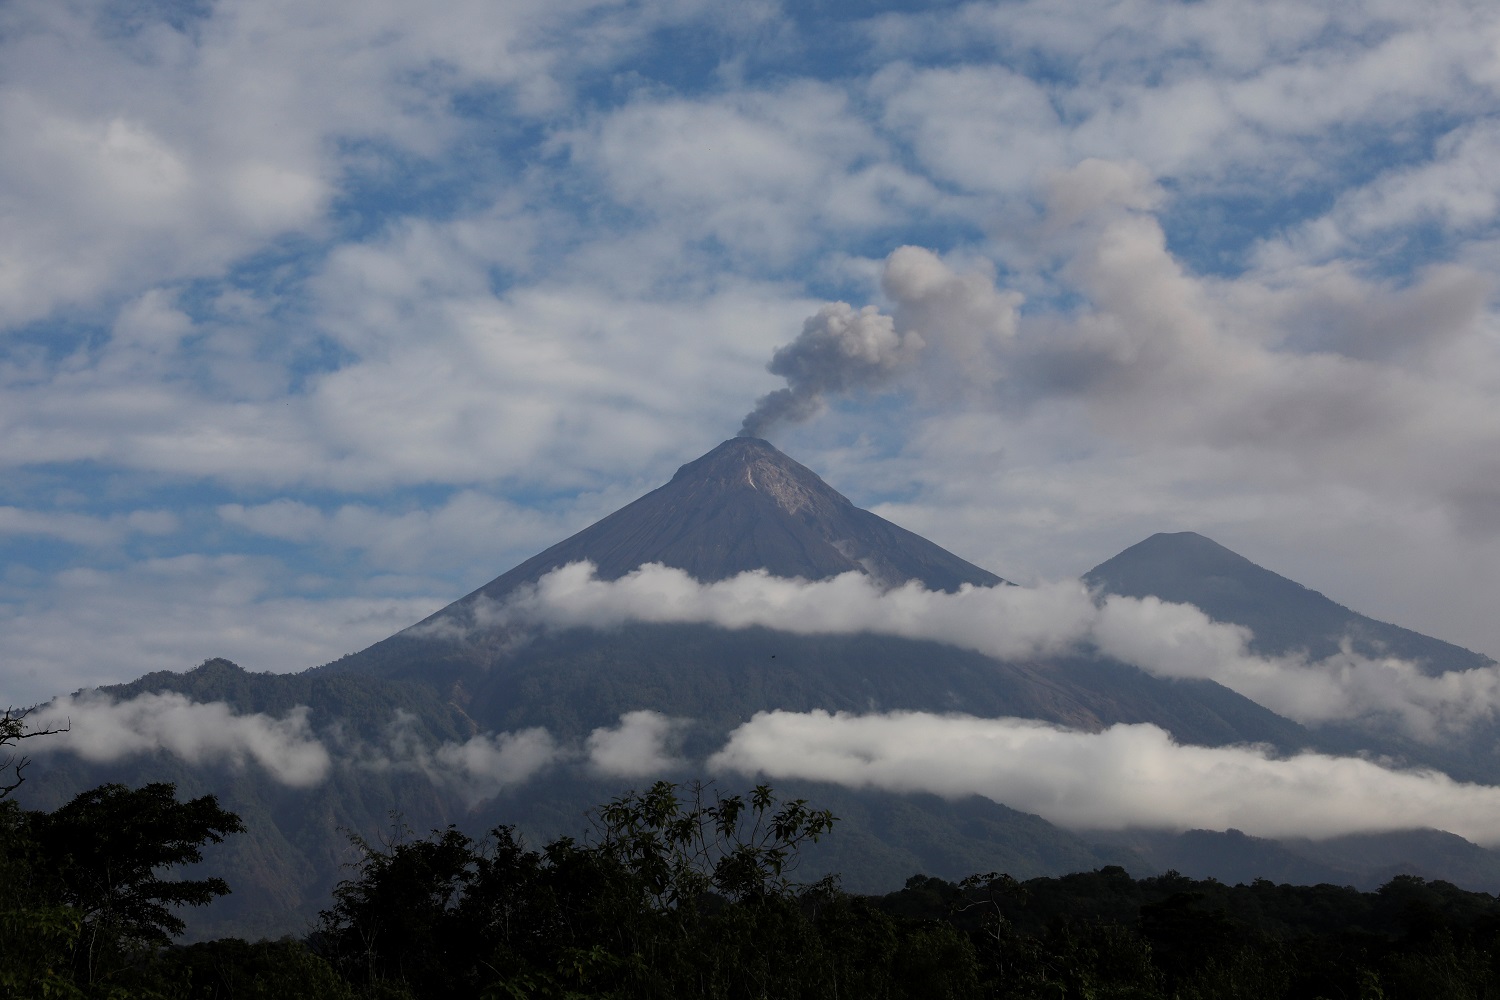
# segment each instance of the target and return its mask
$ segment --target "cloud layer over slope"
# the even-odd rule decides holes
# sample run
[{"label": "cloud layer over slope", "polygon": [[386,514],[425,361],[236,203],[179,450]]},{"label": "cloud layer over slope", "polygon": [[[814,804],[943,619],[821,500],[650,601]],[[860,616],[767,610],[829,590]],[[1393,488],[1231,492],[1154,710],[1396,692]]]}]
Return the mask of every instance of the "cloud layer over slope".
[{"label": "cloud layer over slope", "polygon": [[483,599],[470,608],[468,623],[442,619],[408,634],[458,635],[468,628],[612,626],[628,621],[709,623],[728,628],[760,626],[801,634],[873,633],[949,643],[1004,660],[1031,659],[1085,647],[1139,667],[1159,677],[1213,680],[1285,716],[1307,724],[1353,719],[1380,726],[1393,724],[1421,739],[1432,740],[1494,718],[1500,707],[1500,666],[1428,676],[1412,664],[1393,658],[1372,659],[1347,649],[1320,661],[1297,656],[1269,658],[1252,654],[1248,629],[1212,620],[1193,606],[1112,595],[1098,599],[1076,580],[1029,587],[962,588],[954,594],[926,590],[915,582],[888,590],[866,575],[851,572],[825,581],[788,580],[755,571],[713,583],[699,583],[682,570],[651,564],[614,581],[599,580],[589,563],[575,563],[552,572],[499,604]]},{"label": "cloud layer over slope", "polygon": [[903,713],[863,716],[815,713],[766,712],[738,728],[709,764],[721,770],[901,791],[925,791],[953,797],[980,795],[1073,829],[1237,829],[1255,836],[1320,838],[1352,833],[1418,828],[1444,829],[1486,846],[1500,844],[1500,788],[1460,783],[1432,771],[1393,771],[1359,758],[1305,754],[1279,759],[1256,747],[1203,747],[1178,745],[1160,728],[1145,724],[1112,726],[1100,733],[1083,733],[1029,720]]},{"label": "cloud layer over slope", "polygon": [[540,727],[430,745],[415,737],[408,719],[396,716],[380,744],[352,743],[333,730],[319,735],[309,727],[306,707],[280,718],[235,713],[223,703],[197,703],[176,694],[147,694],[125,701],[87,694],[48,705],[28,719],[33,728],[72,725],[68,733],[41,738],[36,752],[74,754],[94,763],[161,751],[197,766],[257,767],[288,787],[314,788],[336,768],[418,773],[475,805],[563,767],[611,777],[646,780],[708,771],[825,781],[858,788],[929,792],[950,797],[980,795],[1071,829],[1236,829],[1265,837],[1329,837],[1348,833],[1421,828],[1441,828],[1485,845],[1500,845],[1500,788],[1460,783],[1432,771],[1389,769],[1369,760],[1307,753],[1280,758],[1259,747],[1184,747],[1155,725],[1116,725],[1099,732],[1083,732],[1025,719],[903,713],[880,715],[762,712],[730,733],[723,747],[703,761],[681,759],[674,746],[689,721],[642,710],[625,713],[614,727],[600,727],[578,745],[568,746]]}]

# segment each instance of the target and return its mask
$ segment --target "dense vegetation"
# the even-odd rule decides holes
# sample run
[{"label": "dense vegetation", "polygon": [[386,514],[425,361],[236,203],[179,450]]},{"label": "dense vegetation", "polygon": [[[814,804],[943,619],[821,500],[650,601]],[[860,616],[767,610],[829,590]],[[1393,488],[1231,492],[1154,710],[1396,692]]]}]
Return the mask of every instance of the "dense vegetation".
[{"label": "dense vegetation", "polygon": [[801,885],[795,880],[799,851],[834,828],[834,816],[761,787],[742,797],[660,783],[599,808],[590,836],[529,849],[509,826],[476,840],[451,827],[420,837],[399,829],[379,844],[356,840],[360,859],[333,893],[316,929],[301,940],[169,943],[184,928],[175,907],[207,903],[230,888],[217,878],[164,879],[167,870],[199,860],[201,846],[234,834],[242,825],[210,795],[179,802],[171,785],[101,786],[52,811],[22,810],[0,792],[0,997],[323,998],[847,997],[1154,998],[1482,997],[1500,992],[1500,899],[1402,876],[1372,894],[1330,885],[1221,884],[1169,874],[1137,880],[1118,867],[1022,882],[993,872],[956,883],[917,875],[885,897],[846,894],[832,878]]}]

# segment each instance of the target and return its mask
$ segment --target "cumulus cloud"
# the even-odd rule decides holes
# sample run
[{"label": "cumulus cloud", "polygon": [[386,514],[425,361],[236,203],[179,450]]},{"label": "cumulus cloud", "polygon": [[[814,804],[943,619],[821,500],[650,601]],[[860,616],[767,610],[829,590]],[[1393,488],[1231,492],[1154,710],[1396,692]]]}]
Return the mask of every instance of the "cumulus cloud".
[{"label": "cumulus cloud", "polygon": [[557,760],[559,753],[558,745],[544,728],[534,727],[516,732],[476,736],[462,744],[445,743],[434,752],[435,761],[454,770],[480,785],[492,794],[502,788],[523,782]]},{"label": "cumulus cloud", "polygon": [[1415,664],[1392,657],[1369,657],[1354,652],[1346,640],[1338,653],[1318,661],[1302,657],[1264,658],[1249,652],[1250,631],[1239,626],[1215,622],[1194,606],[1112,595],[1105,599],[1089,631],[1092,642],[1103,652],[1159,676],[1213,680],[1285,716],[1307,724],[1354,719],[1393,722],[1409,734],[1428,741],[1494,718],[1500,709],[1500,665],[1428,676]]},{"label": "cumulus cloud", "polygon": [[523,588],[502,603],[477,603],[471,610],[474,627],[485,629],[537,623],[553,627],[609,627],[627,622],[708,622],[728,628],[771,627],[799,634],[866,632],[938,639],[1007,659],[1035,656],[1068,648],[1085,636],[1096,611],[1086,589],[1077,581],[1033,588],[1013,587],[979,588],[966,585],[953,594],[926,590],[917,581],[887,590],[871,577],[854,571],[821,581],[778,578],[761,569],[702,584],[680,569],[650,563],[614,581],[599,580],[591,563],[572,563],[544,575],[535,587]]},{"label": "cumulus cloud", "polygon": [[331,756],[309,727],[307,706],[298,706],[279,719],[260,713],[238,714],[225,702],[199,703],[177,693],[142,694],[123,702],[94,691],[54,699],[29,716],[36,728],[66,729],[38,748],[46,752],[69,752],[95,763],[110,762],[131,756],[164,751],[194,765],[227,764],[238,769],[252,762],[283,784],[308,788],[323,781],[331,768]]},{"label": "cumulus cloud", "polygon": [[560,745],[544,727],[532,727],[513,732],[477,734],[462,743],[449,741],[431,747],[414,732],[415,717],[399,709],[387,728],[383,746],[357,745],[345,748],[344,758],[358,768],[377,771],[400,770],[420,772],[435,784],[456,791],[472,805],[525,782],[549,768],[576,755]]},{"label": "cumulus cloud", "polygon": [[179,526],[179,518],[168,510],[140,510],[101,516],[53,511],[30,510],[11,506],[0,506],[0,535],[44,536],[79,545],[106,545],[118,543],[133,534],[166,535],[173,533]]},{"label": "cumulus cloud", "polygon": [[682,766],[672,749],[688,722],[649,710],[623,712],[616,726],[595,728],[582,742],[562,742],[544,727],[530,727],[512,732],[480,733],[462,742],[425,743],[415,732],[415,718],[405,711],[398,711],[387,728],[382,746],[358,745],[347,747],[344,756],[357,767],[375,770],[406,770],[422,772],[434,783],[458,792],[471,806],[522,784],[555,767],[573,765],[604,776],[634,778],[656,776]]},{"label": "cumulus cloud", "polygon": [[1238,829],[1261,837],[1329,837],[1352,833],[1432,827],[1447,830],[1484,845],[1500,844],[1500,788],[1460,783],[1433,771],[1395,771],[1365,759],[1308,754],[1279,758],[1256,746],[1211,748],[1179,745],[1159,727],[1147,724],[1117,725],[1097,733],[1078,732],[1029,720],[905,713],[867,715],[762,712],[734,731],[708,764],[714,769],[899,791],[927,791],[950,797],[980,795],[1074,829],[1166,828]]},{"label": "cumulus cloud", "polygon": [[1213,680],[1287,717],[1308,724],[1353,720],[1396,727],[1427,741],[1493,718],[1500,712],[1500,666],[1428,676],[1417,665],[1397,659],[1364,657],[1348,647],[1322,661],[1295,655],[1268,659],[1250,652],[1251,632],[1240,626],[1214,621],[1194,606],[1114,595],[1098,599],[1076,580],[1031,587],[962,587],[955,593],[925,590],[915,581],[890,589],[858,571],[819,581],[779,578],[757,570],[703,584],[681,570],[651,563],[613,581],[599,579],[590,563],[574,563],[553,571],[499,603],[481,598],[467,610],[469,620],[438,619],[420,634],[453,640],[471,629],[491,631],[527,626],[608,628],[627,622],[705,622],[732,629],[761,626],[799,634],[871,633],[934,641],[968,648],[1002,660],[1028,659],[1088,648],[1161,677]]},{"label": "cumulus cloud", "polygon": [[641,96],[566,137],[575,160],[596,170],[617,202],[647,211],[673,240],[716,239],[732,257],[761,264],[783,262],[808,249],[819,231],[856,232],[887,224],[912,211],[950,215],[954,206],[927,180],[902,167],[889,145],[846,88],[801,78],[766,87],[740,87],[718,97]]},{"label": "cumulus cloud", "polygon": [[693,4],[657,5],[624,18],[592,0],[573,3],[441,4],[419,17],[397,6],[376,9],[326,0],[315,4],[216,5],[187,13],[94,11],[26,1],[7,8],[3,52],[8,71],[0,89],[0,172],[6,228],[0,239],[0,327],[140,283],[212,275],[280,235],[314,228],[342,186],[371,167],[371,145],[417,158],[436,156],[461,130],[460,115],[445,95],[478,87],[503,97],[507,112],[523,120],[558,109],[574,75],[611,61],[659,25],[692,14]]},{"label": "cumulus cloud", "polygon": [[[527,548],[539,538],[556,537],[580,526],[578,514],[564,509],[539,511],[471,490],[461,490],[440,506],[394,512],[366,503],[349,503],[330,510],[287,497],[259,504],[221,504],[216,511],[222,522],[256,535],[339,550],[359,550],[370,565],[387,570],[453,573],[468,566],[477,571],[493,570],[506,556],[529,555]],[[4,530],[3,514],[0,510],[0,531]]]},{"label": "cumulus cloud", "polygon": [[284,785],[307,788],[322,783],[334,766],[380,771],[393,769],[419,772],[435,783],[460,793],[471,805],[523,784],[555,766],[575,763],[604,776],[633,778],[660,775],[683,765],[673,749],[688,722],[645,709],[623,713],[616,726],[595,728],[584,740],[569,745],[541,726],[507,732],[479,733],[462,742],[427,743],[415,731],[415,716],[398,709],[379,745],[340,738],[336,727],[329,742],[312,731],[307,706],[298,706],[279,718],[260,713],[240,713],[224,702],[198,702],[176,692],[146,693],[124,701],[96,691],[87,691],[49,701],[29,715],[33,728],[62,730],[37,748],[42,752],[67,752],[94,763],[108,763],[148,753],[167,752],[192,765],[258,766]]},{"label": "cumulus cloud", "polygon": [[[1484,106],[1498,83],[1486,49],[1495,35],[1494,21],[1465,3],[1442,3],[1421,12],[1274,2],[1249,11],[1224,3],[1186,6],[1163,3],[1117,4],[1104,9],[1081,0],[961,6],[878,18],[872,31],[895,79],[879,90],[887,116],[907,139],[925,169],[971,189],[1011,192],[1024,188],[1045,170],[1090,156],[1139,159],[1157,173],[1174,174],[1197,187],[1234,184],[1249,173],[1257,184],[1309,184],[1341,169],[1336,156],[1313,164],[1304,159],[1308,137],[1325,138],[1329,128],[1386,128],[1427,112]],[[991,62],[949,58],[978,39],[1001,56]],[[1014,71],[1045,52],[1053,71],[1045,75]]]},{"label": "cumulus cloud", "polygon": [[590,765],[599,773],[614,777],[644,777],[658,775],[684,763],[672,753],[670,747],[686,724],[685,720],[675,719],[650,710],[638,710],[621,714],[618,726],[611,728],[598,727],[587,738],[585,746]]},{"label": "cumulus cloud", "polygon": [[147,559],[119,568],[72,568],[47,576],[13,574],[9,586],[0,589],[0,659],[8,665],[7,691],[19,702],[44,700],[64,690],[103,683],[119,683],[155,670],[186,667],[212,657],[226,657],[251,670],[283,672],[307,669],[377,641],[430,614],[444,602],[434,597],[408,596],[411,591],[430,588],[404,581],[405,595],[382,594],[380,578],[366,580],[361,591],[328,594],[318,580],[288,580],[289,569],[268,559],[234,555],[216,556],[189,555]]},{"label": "cumulus cloud", "polygon": [[[317,527],[391,529],[390,544],[353,545],[409,573],[424,543],[470,515],[482,531],[496,512],[454,506],[427,521],[404,506],[459,485],[510,493],[522,507],[582,491],[642,489],[732,429],[749,401],[784,384],[758,373],[823,301],[841,299],[858,322],[904,348],[840,368],[797,340],[784,380],[788,423],[842,392],[893,395],[882,419],[829,423],[800,436],[806,459],[837,458],[841,488],[857,499],[903,496],[907,524],[1017,577],[1058,577],[1148,532],[1175,527],[1232,530],[1364,609],[1495,651],[1494,54],[1500,17],[1467,0],[1421,5],[1090,3],[1086,0],[950,5],[867,20],[767,6],[748,32],[703,4],[444,0],[420,11],[343,0],[98,7],[20,0],[4,6],[0,62],[0,465],[12,470],[3,518],[37,550],[61,540],[114,546],[124,529],[46,516],[56,488],[92,494],[105,476],[109,503],[206,484],[223,523],[299,533],[299,582],[273,587],[310,635],[304,581],[349,571],[325,553]],[[120,670],[201,647],[192,616],[132,608],[155,627],[117,637],[71,584],[37,590],[3,611],[26,647],[19,683],[54,694],[47,669],[84,679],[103,641],[123,651]],[[154,552],[221,551],[222,525],[196,511]],[[215,622],[266,667],[322,657]],[[664,57],[662,26],[689,26],[707,59]],[[312,643],[335,654],[380,635],[361,629]],[[332,618],[371,621],[359,598],[331,604]],[[260,509],[277,495],[317,513]],[[389,510],[371,494],[412,486]],[[872,317],[859,296],[884,282]],[[482,580],[470,562],[450,582]]]}]

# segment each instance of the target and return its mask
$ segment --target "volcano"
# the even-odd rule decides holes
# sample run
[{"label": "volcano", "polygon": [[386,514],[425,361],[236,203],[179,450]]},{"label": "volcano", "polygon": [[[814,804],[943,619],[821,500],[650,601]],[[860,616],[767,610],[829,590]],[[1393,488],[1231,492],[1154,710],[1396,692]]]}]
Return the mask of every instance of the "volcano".
[{"label": "volcano", "polygon": [[[349,830],[375,841],[394,809],[416,831],[453,822],[476,834],[498,823],[514,824],[534,843],[581,832],[584,810],[656,775],[602,774],[581,762],[589,740],[633,712],[667,718],[677,739],[674,780],[689,780],[732,731],[762,712],[920,712],[1028,718],[1095,732],[1118,723],[1154,723],[1185,745],[1259,744],[1290,753],[1309,748],[1382,754],[1476,776],[1495,765],[1489,750],[1437,760],[1432,747],[1370,740],[1363,730],[1303,727],[1211,681],[1159,678],[1085,648],[1028,660],[1000,660],[944,642],[868,634],[797,634],[768,627],[728,628],[704,622],[520,629],[485,618],[559,567],[587,560],[605,581],[657,562],[707,584],[750,571],[811,581],[859,572],[886,589],[915,581],[930,590],[1006,586],[1001,577],[852,503],[823,480],[761,439],[736,437],[681,467],[669,482],[519,565],[406,630],[338,661],[295,674],[250,674],[221,659],[184,673],[162,672],[104,691],[119,699],[166,692],[275,717],[302,710],[335,762],[324,785],[289,789],[253,768],[190,764],[163,751],[100,765],[59,753],[40,758],[24,792],[43,808],[104,781],[175,780],[184,794],[217,793],[251,825],[249,835],[226,844],[219,860],[237,894],[198,920],[197,933],[278,934],[295,929],[328,901]],[[1346,869],[1224,833],[1181,842],[1172,835],[1101,845],[977,795],[961,800],[787,781],[778,790],[830,808],[845,821],[811,858],[807,873],[838,872],[855,891],[889,890],[916,871],[951,879],[994,868],[1025,878],[1121,863],[1141,874],[1171,865],[1262,863],[1338,879]],[[1419,653],[1436,669],[1482,657],[1363,617],[1196,534],[1156,535],[1095,568],[1088,579],[1098,590],[1195,604],[1217,619],[1248,625],[1268,650],[1325,648],[1346,638]],[[552,770],[473,797],[445,781],[440,746],[494,755],[508,734],[543,732],[563,754]],[[1500,887],[1500,861],[1482,851],[1486,874],[1476,885]]]},{"label": "volcano", "polygon": [[707,744],[760,711],[921,711],[1038,718],[1093,730],[1119,722],[1157,722],[1183,741],[1214,745],[1254,741],[1294,749],[1311,742],[1303,728],[1212,682],[1167,680],[1092,655],[1052,656],[1044,662],[1004,662],[945,643],[866,634],[796,635],[767,628],[728,629],[706,624],[626,624],[605,629],[577,628],[529,636],[520,645],[509,631],[475,626],[474,606],[483,600],[496,604],[560,566],[588,560],[602,579],[617,579],[651,562],[681,569],[702,583],[721,580],[755,569],[776,577],[816,580],[858,571],[886,588],[915,581],[931,591],[1008,585],[998,576],[854,504],[812,472],[763,440],[739,436],[681,467],[668,483],[533,557],[413,627],[322,669],[422,684],[442,691],[476,732],[537,725],[577,737],[630,711],[646,709],[696,721]]}]

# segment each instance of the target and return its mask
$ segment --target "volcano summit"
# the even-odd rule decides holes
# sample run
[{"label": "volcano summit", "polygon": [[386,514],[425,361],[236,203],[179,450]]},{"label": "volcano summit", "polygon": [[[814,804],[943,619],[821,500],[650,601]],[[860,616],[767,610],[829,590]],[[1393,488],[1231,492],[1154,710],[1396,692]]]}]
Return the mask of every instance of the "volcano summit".
[{"label": "volcano summit", "polygon": [[736,437],[680,468],[670,482],[514,568],[476,592],[494,600],[564,564],[589,560],[601,579],[616,579],[649,562],[682,569],[701,582],[722,580],[746,571],[764,570],[777,577],[817,580],[852,571],[866,573],[887,586],[917,580],[929,589],[951,591],[965,583],[989,587],[1003,582],[998,576],[968,562],[916,534],[857,507],[811,471],[759,438]]}]

